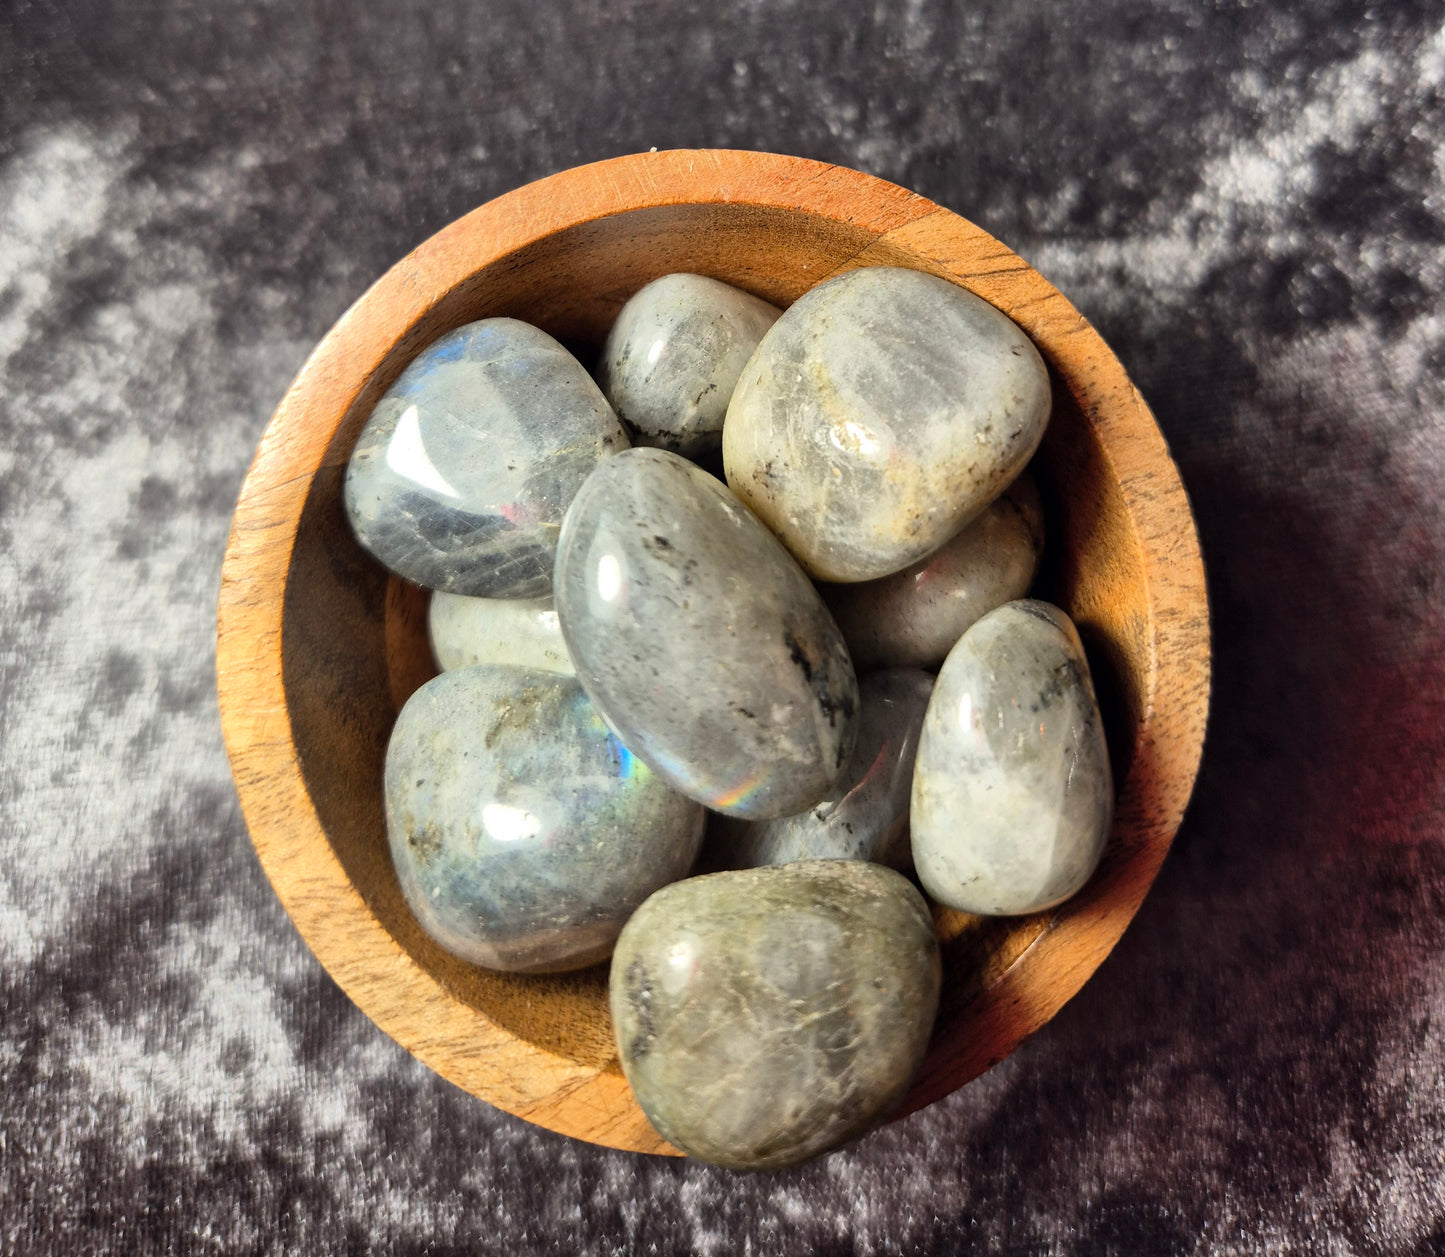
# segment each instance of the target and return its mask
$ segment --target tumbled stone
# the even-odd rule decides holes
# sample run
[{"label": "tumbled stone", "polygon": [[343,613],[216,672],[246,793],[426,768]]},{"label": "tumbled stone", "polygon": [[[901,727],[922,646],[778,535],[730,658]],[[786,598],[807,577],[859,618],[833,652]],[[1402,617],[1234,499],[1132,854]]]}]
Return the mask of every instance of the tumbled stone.
[{"label": "tumbled stone", "polygon": [[857,683],[842,637],[811,583],[781,545],[719,481],[677,455],[657,449],[632,449],[604,461],[579,491],[564,521],[556,568],[555,594],[562,631],[580,682],[627,746],[683,794],[730,815],[758,818],[792,814],[821,800],[843,772],[852,749],[858,701]]},{"label": "tumbled stone", "polygon": [[446,949],[475,964],[506,971],[553,972],[584,967],[605,959],[628,916],[656,889],[687,874],[700,847],[705,815],[700,806],[669,789],[610,732],[574,678],[506,665],[487,665],[444,672],[416,691],[398,716],[385,757],[385,803],[390,852],[404,896],[424,929]]},{"label": "tumbled stone", "polygon": [[598,371],[603,392],[627,425],[635,444],[665,448],[693,459],[719,449],[726,410],[739,375],[764,334],[781,313],[777,307],[718,280],[694,274],[670,274],[647,284],[624,305],[608,336]]},{"label": "tumbled stone", "polygon": [[869,860],[906,870],[912,865],[908,823],[912,778],[919,731],[935,679],[916,668],[877,671],[859,678],[860,703],[857,739],[847,769],[825,799],[808,810],[792,816],[757,822],[714,816],[709,825],[702,862],[706,868],[736,869],[822,858]]},{"label": "tumbled stone", "polygon": [[574,673],[551,596],[535,599],[495,599],[473,598],[438,591],[431,595],[428,613],[429,638],[434,659],[442,671],[482,664],[510,664],[569,675]]},{"label": "tumbled stone", "polygon": [[967,629],[990,610],[1027,595],[1038,569],[1044,541],[1042,514],[1037,487],[1026,471],[970,524],[937,551],[900,572],[872,582],[825,586],[820,590],[845,637],[858,671],[887,667],[936,668]]},{"label": "tumbled stone", "polygon": [[1037,447],[1050,413],[1048,370],[1027,336],[1002,313],[967,290],[934,276],[904,269],[876,267],[847,272],[806,292],[770,329],[738,381],[725,423],[723,448],[727,482],[816,578],[835,582],[868,581],[901,570],[940,547],[986,507],[1020,472]]},{"label": "tumbled stone", "polygon": [[353,529],[362,546],[392,571],[420,585],[457,594],[502,598],[536,597],[548,593],[560,522],[575,491],[601,458],[630,444],[620,423],[586,370],[554,339],[535,327],[509,318],[493,318],[460,327],[424,348],[377,404],[357,442],[345,478],[345,506]]},{"label": "tumbled stone", "polygon": [[1079,890],[1097,867],[1109,833],[1113,802],[1111,769],[1088,663],[1074,625],[1063,611],[1039,600],[1009,602],[980,619],[953,648],[941,669],[926,713],[915,766],[911,821],[914,864],[923,886],[937,901],[967,912],[996,915],[1029,913],[1054,906]]},{"label": "tumbled stone", "polygon": [[902,1099],[924,1055],[935,1018],[940,990],[940,959],[928,908],[916,889],[898,873],[873,863],[827,860],[713,874],[681,881],[653,895],[629,921],[618,942],[609,977],[613,1028],[624,1073],[648,1119],[663,1137],[696,1158],[736,1169],[772,1169],[796,1163],[855,1137],[883,1118]]}]

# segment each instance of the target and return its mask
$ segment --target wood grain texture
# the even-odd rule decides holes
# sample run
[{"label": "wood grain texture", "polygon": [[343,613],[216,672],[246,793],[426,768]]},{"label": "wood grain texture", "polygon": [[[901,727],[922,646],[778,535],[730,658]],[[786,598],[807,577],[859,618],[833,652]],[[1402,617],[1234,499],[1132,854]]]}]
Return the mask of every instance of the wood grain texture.
[{"label": "wood grain texture", "polygon": [[399,703],[428,676],[422,594],[383,573],[353,542],[340,508],[341,473],[374,401],[422,346],[460,323],[500,313],[524,319],[579,347],[597,346],[623,301],[650,279],[679,269],[710,274],[784,305],[831,273],[879,263],[927,270],[972,289],[1014,318],[1033,337],[1055,376],[1055,412],[1038,463],[1053,528],[1045,592],[1075,616],[1097,675],[1120,790],[1115,827],[1102,867],[1082,893],[1054,912],[1017,920],[986,920],[941,910],[935,917],[945,953],[945,993],[932,1048],[903,1112],[945,1095],[1002,1058],[1077,992],[1119,938],[1148,890],[1182,817],[1200,760],[1209,692],[1208,614],[1202,565],[1189,505],[1159,429],[1116,358],[1067,300],[1016,255],[971,224],[917,196],[864,174],[801,159],[731,151],[678,151],[631,156],[567,171],[494,200],[442,230],[394,267],[344,315],[308,360],[268,426],[239,500],[222,576],[217,672],[224,730],[245,817],[262,864],[298,929],[335,980],[375,1022],[442,1076],[501,1108],[567,1135],[636,1151],[670,1153],[631,1098],[615,1058],[605,1006],[606,967],[540,979],[487,973],[449,957],[423,934],[405,907],[387,856],[379,783],[386,740]]}]

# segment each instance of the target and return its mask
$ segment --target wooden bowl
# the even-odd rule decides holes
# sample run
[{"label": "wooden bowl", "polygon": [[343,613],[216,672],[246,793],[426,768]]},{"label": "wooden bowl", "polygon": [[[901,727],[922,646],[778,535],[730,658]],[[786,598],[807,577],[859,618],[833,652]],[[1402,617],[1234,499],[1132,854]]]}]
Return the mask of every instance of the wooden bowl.
[{"label": "wooden bowl", "polygon": [[1103,864],[1083,892],[1055,911],[1021,919],[982,919],[942,910],[935,915],[945,958],[945,987],[933,1045],[902,1113],[948,1094],[1005,1056],[1077,992],[1119,938],[1151,884],[1181,819],[1201,756],[1208,697],[1209,649],[1205,579],[1189,505],[1162,435],[1112,351],[1061,294],[1008,249],[962,218],[896,186],[851,170],[786,156],[730,151],[672,151],[625,157],[563,172],[504,195],[449,225],[388,271],[325,336],[274,413],[241,492],[225,561],[219,611],[218,676],[223,726],[244,814],[261,862],[298,929],[334,979],[383,1030],[454,1084],[513,1114],[571,1136],[638,1152],[675,1153],[649,1126],[622,1076],[609,1028],[605,965],[576,974],[535,978],[488,973],[449,956],[423,934],[405,905],[387,854],[381,787],[385,743],[400,703],[433,672],[425,641],[425,594],[389,576],[358,548],[343,517],[341,479],[358,433],[377,399],[422,346],[457,325],[491,315],[514,315],[578,347],[598,346],[624,300],[653,277],[684,270],[715,276],[783,306],[839,270],[881,264],[926,270],[965,286],[1007,313],[1033,338],[1055,376],[1055,410],[1037,466],[1051,512],[1047,590],[1078,622],[1097,676],[1118,782],[1117,820]]}]

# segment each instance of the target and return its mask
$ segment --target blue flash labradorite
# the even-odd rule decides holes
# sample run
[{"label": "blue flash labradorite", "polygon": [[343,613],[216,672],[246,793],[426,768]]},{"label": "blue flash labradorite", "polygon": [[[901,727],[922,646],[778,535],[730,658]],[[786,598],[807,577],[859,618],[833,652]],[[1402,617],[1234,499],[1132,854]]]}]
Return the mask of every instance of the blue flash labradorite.
[{"label": "blue flash labradorite", "polygon": [[605,460],[578,493],[564,523],[556,567],[555,598],[560,624],[578,679],[628,746],[679,791],[724,813],[753,819],[792,814],[821,800],[844,771],[854,740],[858,701],[857,683],[843,638],[808,578],[777,541],[721,482],[672,452],[638,448]]},{"label": "blue flash labradorite", "polygon": [[405,705],[390,736],[385,769],[386,820],[393,863],[407,902],[425,930],[452,953],[487,968],[525,972],[553,972],[584,967],[606,958],[628,916],[656,889],[687,874],[699,849],[704,822],[703,808],[670,789],[616,739],[573,678],[509,665],[484,665],[445,672],[418,690]]},{"label": "blue flash labradorite", "polygon": [[423,350],[379,401],[358,440],[347,470],[344,496],[348,518],[361,545],[393,572],[425,587],[463,595],[499,598],[532,598],[548,594],[560,522],[575,492],[601,458],[629,444],[620,422],[582,365],[547,333],[514,319],[496,318],[468,324],[445,335]]},{"label": "blue flash labradorite", "polygon": [[907,871],[912,866],[908,822],[912,778],[919,733],[934,681],[932,675],[917,669],[888,669],[859,678],[860,706],[857,740],[847,769],[824,800],[795,816],[752,822],[714,816],[709,827],[702,864],[709,869],[743,868],[820,858],[871,860]]}]

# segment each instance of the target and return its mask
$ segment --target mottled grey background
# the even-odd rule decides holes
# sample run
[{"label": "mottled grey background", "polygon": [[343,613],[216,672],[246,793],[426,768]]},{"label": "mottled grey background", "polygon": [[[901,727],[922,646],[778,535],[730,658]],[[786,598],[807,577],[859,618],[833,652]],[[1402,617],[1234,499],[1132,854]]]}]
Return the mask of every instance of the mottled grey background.
[{"label": "mottled grey background", "polygon": [[[3,1253],[958,1253],[1445,1253],[1445,443],[1441,380],[1445,360],[1445,11],[1440,3],[1194,0],[739,3],[696,12],[664,1],[11,2],[0,8],[0,1244]],[[498,192],[575,163],[651,146],[730,145],[813,155],[887,176],[973,218],[1035,262],[1100,326],[1157,410],[1196,504],[1214,598],[1218,682],[1205,765],[1192,811],[1150,899],[1111,960],[1048,1028],[976,1085],[827,1159],[783,1175],[742,1177],[578,1145],[491,1110],[429,1074],[360,1015],[321,972],[274,899],[245,838],[217,728],[211,649],[219,563],[236,489],[269,413],[311,345],[380,271],[442,224]]]}]

